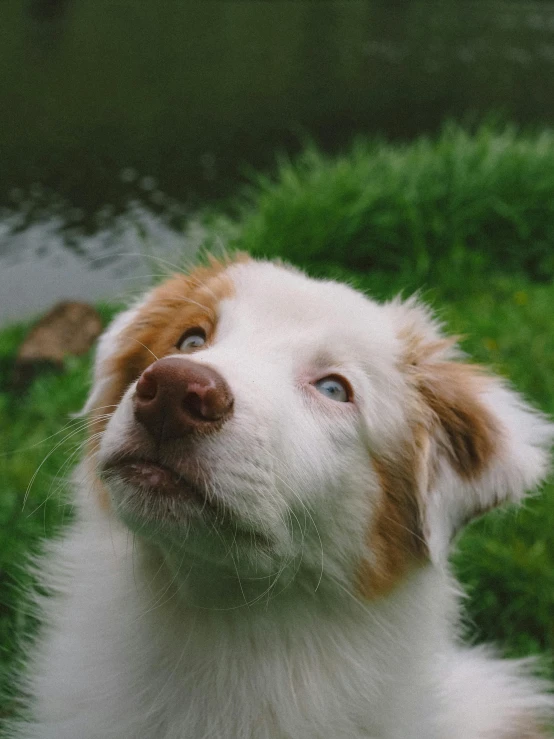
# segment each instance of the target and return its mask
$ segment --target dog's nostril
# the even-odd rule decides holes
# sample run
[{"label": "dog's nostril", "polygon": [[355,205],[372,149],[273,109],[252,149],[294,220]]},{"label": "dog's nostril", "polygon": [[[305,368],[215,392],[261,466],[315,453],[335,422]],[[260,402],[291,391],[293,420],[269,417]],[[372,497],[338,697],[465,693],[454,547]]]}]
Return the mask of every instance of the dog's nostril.
[{"label": "dog's nostril", "polygon": [[183,409],[189,413],[194,417],[201,419],[208,418],[203,397],[201,393],[189,390],[184,396],[182,404]]},{"label": "dog's nostril", "polygon": [[207,387],[189,388],[183,399],[183,408],[192,416],[205,421],[217,421],[223,418],[229,414],[232,408],[233,403],[232,398],[224,388],[212,387]]},{"label": "dog's nostril", "polygon": [[154,376],[146,369],[138,380],[135,391],[138,398],[142,400],[153,400],[156,396],[158,389],[158,384]]}]

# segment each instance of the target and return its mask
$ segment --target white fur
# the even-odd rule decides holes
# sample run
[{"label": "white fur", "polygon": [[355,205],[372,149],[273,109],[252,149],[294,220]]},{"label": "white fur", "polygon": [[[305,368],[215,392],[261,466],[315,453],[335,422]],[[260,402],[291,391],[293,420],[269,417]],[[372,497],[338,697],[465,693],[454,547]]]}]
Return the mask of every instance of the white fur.
[{"label": "white fur", "polygon": [[[160,515],[154,521],[128,485],[113,479],[109,484],[115,516],[96,505],[90,462],[85,460],[75,474],[78,517],[60,540],[50,544],[42,568],[42,581],[54,594],[41,602],[46,622],[27,668],[28,719],[10,728],[10,736],[24,739],[521,739],[518,722],[547,715],[553,704],[539,683],[524,674],[526,668],[490,656],[484,649],[462,649],[456,642],[457,593],[443,562],[447,545],[460,522],[495,499],[518,500],[544,476],[553,427],[501,384],[493,384],[482,400],[502,428],[503,441],[494,463],[475,483],[463,482],[442,458],[432,487],[424,491],[425,519],[432,562],[413,570],[386,596],[367,601],[356,591],[355,574],[361,558],[373,556],[366,536],[382,492],[370,457],[392,453],[407,433],[409,382],[401,367],[403,327],[415,324],[431,340],[440,330],[417,303],[378,305],[344,285],[310,280],[300,273],[268,263],[250,262],[229,267],[236,294],[222,303],[215,342],[187,359],[210,365],[226,379],[235,397],[235,414],[220,430],[187,450],[200,478],[209,480],[210,494],[223,499],[239,524],[237,530],[213,530],[198,517],[189,520],[178,507],[170,524]],[[103,433],[98,464],[130,443],[141,445],[132,411],[133,382]],[[112,380],[104,371],[120,335],[136,316],[137,306],[117,319],[101,341],[89,411]],[[319,395],[312,384],[329,373],[347,376],[354,390],[355,404],[342,404]],[[179,457],[179,444],[164,451],[170,461]],[[259,547],[254,536],[264,537],[271,545]]]}]

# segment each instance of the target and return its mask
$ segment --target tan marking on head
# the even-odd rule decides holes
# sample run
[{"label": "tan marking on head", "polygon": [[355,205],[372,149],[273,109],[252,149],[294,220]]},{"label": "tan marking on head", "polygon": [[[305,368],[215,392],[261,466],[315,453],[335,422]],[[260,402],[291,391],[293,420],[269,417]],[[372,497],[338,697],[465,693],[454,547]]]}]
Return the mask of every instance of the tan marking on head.
[{"label": "tan marking on head", "polygon": [[399,331],[398,336],[404,345],[402,357],[402,363],[407,366],[420,366],[429,360],[436,361],[443,360],[451,356],[453,347],[456,345],[460,338],[459,336],[439,337],[434,337],[430,338],[421,333],[413,326],[408,326]]},{"label": "tan marking on head", "polygon": [[420,368],[413,376],[418,391],[432,414],[431,419],[432,430],[440,432],[436,435],[438,443],[446,455],[453,468],[462,479],[470,480],[478,477],[489,465],[498,447],[501,432],[491,413],[480,399],[490,381],[487,377],[484,368],[480,366],[450,361],[452,362],[434,362]]},{"label": "tan marking on head", "polygon": [[110,407],[113,412],[129,385],[136,380],[147,367],[161,357],[177,352],[176,344],[187,329],[198,326],[205,331],[208,345],[213,339],[217,325],[219,303],[224,299],[233,296],[234,286],[226,269],[232,264],[246,261],[250,258],[242,253],[221,262],[211,258],[209,266],[199,266],[189,274],[175,274],[153,290],[147,301],[139,310],[132,323],[117,338],[118,346],[107,362],[106,375],[113,378],[98,402],[99,411],[92,413],[91,434],[87,452],[93,456],[98,447],[100,436],[108,422],[110,416],[101,409]]},{"label": "tan marking on head", "polygon": [[410,327],[399,334],[405,345],[401,369],[406,373],[417,393],[424,402],[423,413],[432,415],[427,421],[439,434],[438,441],[456,472],[463,478],[468,480],[479,476],[486,468],[497,449],[500,433],[492,415],[480,399],[490,379],[482,366],[452,360],[452,348],[456,343],[458,337],[430,338]]},{"label": "tan marking on head", "polygon": [[422,529],[420,491],[425,474],[423,467],[425,456],[426,433],[421,427],[414,431],[412,439],[404,444],[401,452],[395,458],[373,457],[373,465],[380,481],[381,497],[373,516],[367,537],[367,545],[371,555],[364,560],[357,574],[357,590],[364,598],[373,598],[385,595],[411,570],[427,560],[427,548]]}]

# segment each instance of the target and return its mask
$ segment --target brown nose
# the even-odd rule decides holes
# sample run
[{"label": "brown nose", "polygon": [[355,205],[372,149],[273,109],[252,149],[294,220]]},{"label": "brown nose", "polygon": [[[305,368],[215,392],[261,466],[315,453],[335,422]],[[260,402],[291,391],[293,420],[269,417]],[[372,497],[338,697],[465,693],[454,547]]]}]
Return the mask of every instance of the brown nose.
[{"label": "brown nose", "polygon": [[232,413],[234,399],[229,386],[220,374],[212,368],[180,357],[168,357],[156,361],[143,372],[138,381],[133,400],[135,417],[158,441],[185,436],[191,433],[215,431],[229,418]]}]

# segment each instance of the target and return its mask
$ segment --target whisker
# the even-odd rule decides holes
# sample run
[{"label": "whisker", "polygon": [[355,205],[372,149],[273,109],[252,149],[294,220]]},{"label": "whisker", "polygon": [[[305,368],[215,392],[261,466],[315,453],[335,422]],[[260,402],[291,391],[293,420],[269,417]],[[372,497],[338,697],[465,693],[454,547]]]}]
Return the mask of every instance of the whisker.
[{"label": "whisker", "polygon": [[35,448],[45,443],[62,433],[72,425],[77,425],[80,423],[87,424],[92,422],[88,420],[84,420],[80,418],[72,418],[59,430],[39,441],[27,446],[23,446],[9,451],[0,453],[0,457],[5,457]]},{"label": "whisker", "polygon": [[38,466],[30,480],[26,489],[22,505],[22,511],[24,508],[33,484],[40,470],[53,453],[68,440],[83,430],[89,422],[86,421],[61,439],[45,456]]},{"label": "whisker", "polygon": [[159,360],[159,356],[158,358],[155,353],[146,345],[135,337],[127,335],[126,336],[131,339],[135,341],[148,351],[154,358],[155,360]]},{"label": "whisker", "polygon": [[[166,265],[170,267],[178,272],[182,272],[182,266],[174,263],[160,256],[139,251],[131,252],[112,252],[112,256],[119,258],[130,257],[139,258],[148,262],[148,260],[158,262],[161,266]],[[100,257],[92,258],[88,259],[89,264],[94,264],[94,262],[104,260],[104,256]]]},{"label": "whisker", "polygon": [[[52,485],[51,483],[47,496],[25,517],[29,518],[33,516],[42,506],[46,506],[49,500],[56,495],[66,482],[65,478],[62,476],[67,468],[71,465],[74,459],[90,441],[94,441],[98,437],[102,436],[102,432],[99,432],[77,444],[73,450],[64,461],[58,470],[54,479],[58,482],[58,486],[52,490]],[[82,427],[75,432],[82,431]],[[64,439],[67,440],[69,436]]]}]

